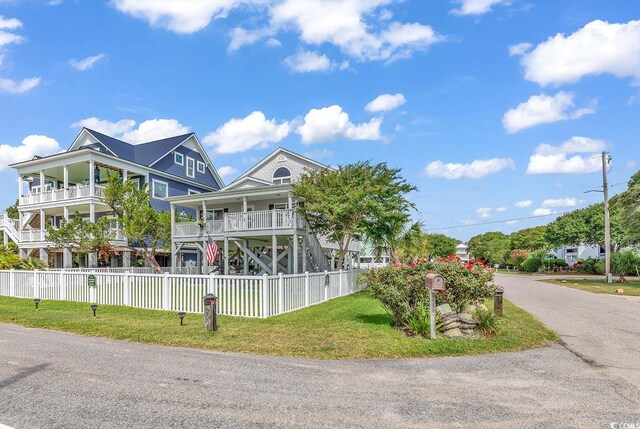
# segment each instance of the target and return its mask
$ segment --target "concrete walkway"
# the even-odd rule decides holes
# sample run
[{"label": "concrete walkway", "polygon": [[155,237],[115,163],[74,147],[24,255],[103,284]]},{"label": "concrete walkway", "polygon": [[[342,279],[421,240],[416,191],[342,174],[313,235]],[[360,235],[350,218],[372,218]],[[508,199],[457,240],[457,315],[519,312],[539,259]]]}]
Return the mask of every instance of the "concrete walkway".
[{"label": "concrete walkway", "polygon": [[[568,309],[570,302],[581,301],[578,291],[548,289],[538,284],[518,284],[517,280],[499,278],[507,289],[507,296],[539,313],[549,325],[576,337],[563,336],[571,350],[559,344],[523,352],[456,358],[389,360],[329,361],[223,353],[145,345],[0,324],[0,424],[18,428],[153,427],[290,428],[443,428],[447,427],[548,428],[609,428],[610,423],[640,422],[640,404],[636,387],[608,368],[596,350],[583,345],[582,328],[577,332],[568,328],[573,325],[582,326],[591,318],[615,320],[622,310],[593,302],[591,307],[578,307],[575,314],[585,313],[585,317],[572,320]],[[607,354],[614,349],[605,321],[591,326],[601,349]],[[637,327],[624,340],[618,349],[624,351]],[[565,317],[554,315],[558,306],[565,311]],[[561,305],[557,302],[562,296],[569,301]],[[610,310],[615,314],[596,314]],[[608,303],[610,298],[597,295]]]}]

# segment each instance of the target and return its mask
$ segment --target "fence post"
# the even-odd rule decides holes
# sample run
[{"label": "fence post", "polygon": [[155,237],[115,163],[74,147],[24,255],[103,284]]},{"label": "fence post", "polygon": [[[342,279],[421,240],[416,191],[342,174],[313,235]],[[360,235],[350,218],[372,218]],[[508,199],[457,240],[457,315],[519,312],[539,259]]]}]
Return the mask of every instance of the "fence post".
[{"label": "fence post", "polygon": [[217,295],[214,291],[214,277],[212,272],[208,277],[207,289],[207,293]]},{"label": "fence post", "polygon": [[[324,301],[327,301],[328,299],[328,289],[330,285],[330,278],[328,278],[329,274],[328,275],[328,271],[325,270],[325,276],[324,281],[325,285],[324,290]],[[329,280],[327,283],[327,279]]]},{"label": "fence post", "polygon": [[10,277],[9,294],[12,298],[13,297],[16,295],[15,290],[15,274],[14,269],[10,269]]},{"label": "fence post", "polygon": [[124,306],[131,306],[131,280],[130,273],[127,269],[124,274],[124,278],[123,293],[124,294],[123,299]]},{"label": "fence post", "polygon": [[163,282],[163,310],[170,310],[171,306],[170,285],[170,280],[169,275],[168,273],[164,273]]},{"label": "fence post", "polygon": [[267,274],[263,274],[262,279],[262,317],[265,318],[269,317],[269,280]]},{"label": "fence post", "polygon": [[284,291],[283,274],[279,272],[278,277],[278,314],[283,314],[284,312]]},{"label": "fence post", "polygon": [[343,270],[340,270],[339,273],[339,292],[338,296],[342,296],[342,284],[343,274]]},{"label": "fence post", "polygon": [[310,278],[309,273],[307,270],[305,273],[304,294],[304,306],[307,307],[309,306],[309,302],[310,300],[309,296],[310,282]]},{"label": "fence post", "polygon": [[34,270],[34,278],[33,297],[35,298],[39,298],[40,296],[40,287],[38,279],[38,270]]},{"label": "fence post", "polygon": [[59,280],[59,299],[64,301],[65,299],[66,301],[66,285],[64,279],[65,281],[65,271],[61,269]]}]

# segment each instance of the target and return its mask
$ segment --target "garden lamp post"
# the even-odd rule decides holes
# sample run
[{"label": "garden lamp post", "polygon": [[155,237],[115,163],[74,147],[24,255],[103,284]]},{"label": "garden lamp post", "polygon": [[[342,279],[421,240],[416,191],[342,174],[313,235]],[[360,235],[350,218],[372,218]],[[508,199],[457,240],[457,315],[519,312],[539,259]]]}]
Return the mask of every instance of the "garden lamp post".
[{"label": "garden lamp post", "polygon": [[38,311],[38,307],[41,300],[38,298],[36,298],[33,300],[35,304],[36,312]]},{"label": "garden lamp post", "polygon": [[96,311],[98,306],[97,304],[93,304],[92,303],[91,308],[93,312],[93,317],[95,320],[96,316]]},{"label": "garden lamp post", "polygon": [[185,312],[179,312],[180,324],[180,326],[183,326],[183,320],[186,314]]}]

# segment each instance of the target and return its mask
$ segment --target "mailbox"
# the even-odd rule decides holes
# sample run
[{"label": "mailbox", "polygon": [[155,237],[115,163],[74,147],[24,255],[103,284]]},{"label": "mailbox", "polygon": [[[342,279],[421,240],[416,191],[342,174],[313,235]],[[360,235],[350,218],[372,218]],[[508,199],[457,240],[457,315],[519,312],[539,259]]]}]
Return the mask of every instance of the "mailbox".
[{"label": "mailbox", "polygon": [[207,331],[216,331],[218,327],[217,324],[217,297],[214,295],[209,293],[203,297],[204,311],[204,326]]},{"label": "mailbox", "polygon": [[444,279],[442,276],[435,274],[428,274],[426,277],[425,284],[426,288],[435,291],[445,290],[445,286]]}]

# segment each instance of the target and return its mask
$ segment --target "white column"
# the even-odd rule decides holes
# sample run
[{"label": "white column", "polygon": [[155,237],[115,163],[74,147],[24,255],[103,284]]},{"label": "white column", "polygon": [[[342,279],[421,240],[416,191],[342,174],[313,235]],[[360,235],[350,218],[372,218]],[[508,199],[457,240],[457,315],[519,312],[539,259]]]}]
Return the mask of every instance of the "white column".
[{"label": "white column", "polygon": [[90,160],[89,165],[89,177],[90,191],[90,195],[92,198],[95,194],[95,173],[94,175],[95,169],[95,162],[94,160]]},{"label": "white column", "polygon": [[45,230],[45,223],[46,225],[45,218],[45,213],[44,209],[40,209],[39,211],[40,219],[40,230],[43,231]]},{"label": "white column", "polygon": [[292,201],[292,196],[289,192],[288,197],[288,208],[290,209],[294,208],[292,207],[293,199]]},{"label": "white column", "polygon": [[247,201],[247,197],[245,196],[243,196],[243,201],[242,199],[243,205],[243,212],[247,212],[248,210]]},{"label": "white column", "polygon": [[45,175],[43,170],[40,170],[39,175],[40,188],[40,192],[43,193],[44,191]]},{"label": "white column", "polygon": [[123,179],[123,183],[127,181],[128,179],[128,172],[127,170],[123,170],[122,175]]},{"label": "white column", "polygon": [[298,274],[298,263],[299,265],[298,256],[298,252],[299,254],[298,247],[298,237],[297,233],[294,233],[293,238],[293,268],[293,272],[294,274]]},{"label": "white column", "polygon": [[175,231],[175,205],[172,203],[170,203],[170,209],[171,231],[171,273],[175,273],[176,262],[177,256],[175,250],[176,246],[175,245],[174,237]]},{"label": "white column", "polygon": [[65,221],[68,221],[69,219],[69,210],[67,206],[65,205],[63,208],[64,217]]},{"label": "white column", "polygon": [[277,275],[278,271],[277,252],[277,237],[274,233],[274,235],[272,235],[272,275]]},{"label": "white column", "polygon": [[224,248],[224,275],[228,275],[229,273],[229,239],[225,235],[223,244]]},{"label": "white column", "polygon": [[69,185],[68,176],[68,166],[65,164],[63,167],[63,176],[64,200],[68,199],[68,189]]},{"label": "white column", "polygon": [[95,223],[96,219],[95,207],[95,203],[91,202],[89,205],[90,209],[90,222]]},{"label": "white column", "polygon": [[19,174],[18,181],[18,188],[19,192],[18,193],[18,197],[22,196],[24,191],[24,182],[21,174]]}]

